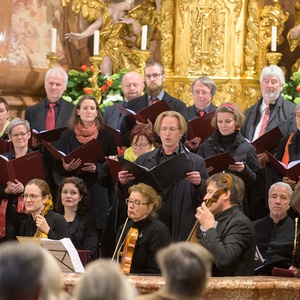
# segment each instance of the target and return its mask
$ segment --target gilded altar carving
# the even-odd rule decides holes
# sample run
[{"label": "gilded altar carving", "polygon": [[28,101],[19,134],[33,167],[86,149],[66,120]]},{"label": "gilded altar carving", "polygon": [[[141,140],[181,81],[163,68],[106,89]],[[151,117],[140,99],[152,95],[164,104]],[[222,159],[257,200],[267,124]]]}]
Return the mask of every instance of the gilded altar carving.
[{"label": "gilded altar carving", "polygon": [[258,5],[257,1],[253,0],[248,1],[248,17],[246,23],[246,32],[245,55],[245,68],[246,66],[245,74],[250,75],[256,74],[255,73],[255,62],[258,56],[258,38],[259,34],[258,25],[259,27],[258,20],[258,15],[257,13],[258,9]]}]

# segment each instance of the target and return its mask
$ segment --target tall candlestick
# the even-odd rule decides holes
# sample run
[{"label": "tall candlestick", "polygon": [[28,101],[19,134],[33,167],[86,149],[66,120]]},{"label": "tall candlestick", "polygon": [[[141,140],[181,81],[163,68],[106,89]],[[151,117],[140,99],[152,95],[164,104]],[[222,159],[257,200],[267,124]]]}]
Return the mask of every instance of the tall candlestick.
[{"label": "tall candlestick", "polygon": [[277,50],[277,28],[276,26],[272,26],[271,44],[271,51],[276,52]]},{"label": "tall candlestick", "polygon": [[57,30],[56,28],[52,28],[52,32],[51,43],[51,53],[56,53],[56,42]]},{"label": "tall candlestick", "polygon": [[94,40],[93,51],[93,55],[95,56],[99,55],[99,30],[95,30],[94,33]]},{"label": "tall candlestick", "polygon": [[147,33],[148,27],[147,25],[143,25],[142,28],[142,35],[141,46],[141,50],[146,50],[147,48]]}]

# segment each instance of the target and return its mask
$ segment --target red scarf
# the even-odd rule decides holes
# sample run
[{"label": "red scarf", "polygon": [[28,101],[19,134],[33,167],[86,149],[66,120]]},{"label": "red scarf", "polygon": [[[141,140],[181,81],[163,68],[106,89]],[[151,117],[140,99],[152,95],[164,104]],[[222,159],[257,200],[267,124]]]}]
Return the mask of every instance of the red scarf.
[{"label": "red scarf", "polygon": [[96,123],[92,123],[91,127],[85,128],[81,122],[78,122],[75,126],[74,131],[76,135],[77,140],[81,143],[84,144],[92,140],[97,138],[98,134],[99,131],[97,126]]}]

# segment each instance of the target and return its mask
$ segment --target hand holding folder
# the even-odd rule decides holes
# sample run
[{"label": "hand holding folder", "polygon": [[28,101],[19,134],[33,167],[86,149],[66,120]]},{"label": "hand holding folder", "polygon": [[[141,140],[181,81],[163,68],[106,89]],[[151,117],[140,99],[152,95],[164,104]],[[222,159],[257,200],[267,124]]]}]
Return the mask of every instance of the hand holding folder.
[{"label": "hand holding folder", "polygon": [[21,157],[12,160],[8,160],[7,157],[0,155],[0,185],[5,186],[8,181],[13,182],[17,179],[19,181],[24,185],[31,179],[36,178],[44,179],[44,174],[42,160],[39,150],[34,152],[31,152]]},{"label": "hand holding folder", "polygon": [[121,166],[123,170],[127,170],[135,176],[136,181],[144,183],[149,185],[159,191],[165,189],[170,186],[174,183],[179,181],[185,178],[187,172],[193,171],[192,167],[189,162],[187,158],[185,153],[180,153],[166,161],[150,169],[147,168],[128,161],[122,157],[118,157]]},{"label": "hand holding folder", "polygon": [[105,156],[104,152],[103,151],[95,139],[92,139],[92,140],[82,145],[73,151],[66,155],[66,154],[61,151],[58,150],[50,144],[43,142],[48,151],[50,152],[54,159],[59,160],[64,159],[66,163],[70,163],[73,159],[81,159],[81,163],[80,166],[75,170],[81,170],[85,163],[96,163],[102,160],[104,160]]},{"label": "hand holding folder", "polygon": [[207,158],[205,159],[207,171],[209,175],[210,176],[217,173],[224,171],[225,171],[228,169],[229,165],[234,165],[236,162],[232,156],[228,153],[227,152],[219,154]]}]

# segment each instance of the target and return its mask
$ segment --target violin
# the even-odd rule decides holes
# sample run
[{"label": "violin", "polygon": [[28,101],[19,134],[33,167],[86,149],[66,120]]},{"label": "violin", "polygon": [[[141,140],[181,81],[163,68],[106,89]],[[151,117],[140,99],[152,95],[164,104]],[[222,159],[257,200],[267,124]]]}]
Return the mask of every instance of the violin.
[{"label": "violin", "polygon": [[132,262],[132,258],[133,256],[136,243],[138,236],[138,229],[134,228],[130,228],[130,229],[126,237],[125,243],[122,252],[119,252],[119,255],[122,256],[121,265],[121,269],[124,275],[125,274],[129,274],[130,272]]},{"label": "violin", "polygon": [[122,230],[118,241],[113,255],[111,261],[113,261],[118,251],[118,255],[123,257],[122,258],[121,263],[121,268],[122,272],[126,275],[130,273],[131,266],[134,250],[138,236],[138,229],[132,228],[128,231],[125,242],[123,247],[123,251],[121,252],[119,248],[121,243],[122,238],[129,218],[127,218],[124,225]]},{"label": "violin", "polygon": [[[217,189],[210,199],[206,201],[206,207],[208,208],[214,203],[216,203],[221,195],[224,194],[231,188],[232,184],[232,177],[226,174],[224,174],[220,179],[221,183],[225,185],[221,188]],[[201,225],[199,221],[197,220],[194,225],[186,241],[189,242],[199,242],[199,240],[197,237],[197,233]]]},{"label": "violin", "polygon": [[[43,216],[44,217],[48,212],[50,210],[53,208],[53,204],[51,199],[48,198],[45,203],[45,206],[42,212],[41,211],[41,216]],[[34,237],[44,238],[48,238],[48,235],[45,233],[41,231],[40,230],[38,227],[35,233]]]}]

